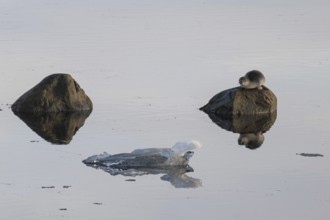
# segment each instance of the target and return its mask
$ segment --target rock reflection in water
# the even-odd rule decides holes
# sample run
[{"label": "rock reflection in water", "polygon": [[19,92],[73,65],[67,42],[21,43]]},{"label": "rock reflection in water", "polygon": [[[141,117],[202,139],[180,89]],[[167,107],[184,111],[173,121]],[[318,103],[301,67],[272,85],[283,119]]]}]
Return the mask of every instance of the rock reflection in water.
[{"label": "rock reflection in water", "polygon": [[269,114],[252,115],[232,116],[232,117],[213,114],[208,114],[212,121],[220,127],[228,131],[235,133],[239,133],[238,144],[240,145],[244,145],[248,148],[252,150],[259,148],[263,143],[265,139],[264,134],[266,132],[272,127],[276,120],[277,112]]},{"label": "rock reflection in water", "polygon": [[131,177],[141,176],[151,174],[153,175],[164,174],[164,175],[160,177],[161,180],[170,182],[175,188],[196,188],[202,186],[202,180],[188,176],[186,173],[195,171],[189,165],[183,166],[176,166],[152,167],[138,167],[132,168],[128,167],[124,168],[119,168],[115,166],[104,166],[100,165],[86,164],[88,166],[92,167],[96,169],[100,169],[112,175],[112,176],[121,175]]},{"label": "rock reflection in water", "polygon": [[35,132],[41,137],[47,141],[56,144],[69,144],[76,133],[84,124],[86,118],[90,115],[91,111],[81,111],[77,112],[66,112],[48,113],[42,114],[24,113],[20,113],[16,115],[23,121]]},{"label": "rock reflection in water", "polygon": [[189,160],[195,152],[190,151],[201,147],[200,143],[196,141],[190,141],[188,142],[178,142],[171,148],[153,148],[139,149],[135,150],[130,153],[124,153],[112,155],[105,153],[89,157],[83,161],[86,165],[98,169],[100,169],[114,176],[119,175],[134,177],[137,176],[141,176],[149,174],[165,174],[160,178],[165,181],[169,181],[175,188],[194,188],[202,186],[201,180],[186,175],[187,172],[193,172],[193,169],[188,164]]}]

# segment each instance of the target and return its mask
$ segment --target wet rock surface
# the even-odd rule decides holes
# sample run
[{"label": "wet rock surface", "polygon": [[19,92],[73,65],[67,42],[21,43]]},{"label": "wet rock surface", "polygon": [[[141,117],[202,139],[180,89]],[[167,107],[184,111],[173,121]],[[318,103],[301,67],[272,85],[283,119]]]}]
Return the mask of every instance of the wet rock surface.
[{"label": "wet rock surface", "polygon": [[208,114],[211,114],[209,113],[225,116],[255,115],[264,114],[269,114],[275,112],[277,108],[277,99],[275,95],[271,90],[264,86],[262,90],[254,89],[245,89],[241,87],[237,87],[222,91],[216,95],[204,106],[199,109],[203,111]]},{"label": "wet rock surface", "polygon": [[92,101],[90,99],[85,93],[83,89],[79,85],[72,77],[70,74],[52,74],[44,79],[38,84],[29,90],[16,100],[12,107],[12,111],[16,114],[23,112],[30,113],[37,113],[60,112],[85,111],[91,111],[93,107]]}]

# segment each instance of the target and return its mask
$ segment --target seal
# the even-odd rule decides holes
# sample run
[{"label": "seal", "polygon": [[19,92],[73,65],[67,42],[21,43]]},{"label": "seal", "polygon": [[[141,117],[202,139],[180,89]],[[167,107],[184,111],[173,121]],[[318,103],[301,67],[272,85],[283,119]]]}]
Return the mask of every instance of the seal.
[{"label": "seal", "polygon": [[263,74],[259,71],[257,70],[253,70],[246,73],[245,76],[241,77],[240,76],[239,83],[243,88],[248,89],[253,89],[258,88],[256,89],[262,90],[265,83],[265,78]]}]

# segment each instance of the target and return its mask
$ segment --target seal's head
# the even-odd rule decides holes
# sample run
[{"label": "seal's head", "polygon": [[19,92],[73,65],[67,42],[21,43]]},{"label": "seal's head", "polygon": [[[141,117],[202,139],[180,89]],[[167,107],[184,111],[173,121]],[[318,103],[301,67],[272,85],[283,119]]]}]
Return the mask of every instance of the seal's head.
[{"label": "seal's head", "polygon": [[253,89],[257,88],[257,89],[261,90],[263,85],[265,84],[265,78],[263,74],[259,71],[257,70],[253,70],[245,74],[245,76],[241,77],[240,76],[239,83],[243,88],[248,89]]},{"label": "seal's head", "polygon": [[239,84],[243,87],[248,87],[249,83],[249,80],[244,76],[242,77],[240,77],[239,80]]}]

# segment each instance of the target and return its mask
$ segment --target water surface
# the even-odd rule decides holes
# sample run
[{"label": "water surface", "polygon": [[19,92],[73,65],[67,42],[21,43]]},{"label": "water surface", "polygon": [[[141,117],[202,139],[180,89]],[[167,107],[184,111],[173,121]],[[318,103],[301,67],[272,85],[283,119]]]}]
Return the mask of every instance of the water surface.
[{"label": "water surface", "polygon": [[[325,1],[279,1],[272,3],[261,1],[181,1],[129,1],[125,2],[107,1],[18,1],[0,0],[0,7],[0,110],[0,196],[0,219],[89,219],[93,218],[142,219],[328,219],[330,200],[330,168],[328,139],[330,130],[329,110],[330,56],[330,24],[329,3]],[[52,144],[37,134],[24,122],[12,113],[9,107],[19,96],[50,74],[59,72],[71,73],[94,102],[94,110],[75,134],[69,144],[61,145]],[[257,69],[265,73],[267,86],[278,96],[278,111],[275,123],[264,135],[265,140],[259,148],[252,150],[238,144],[239,134],[227,131],[218,126],[205,114],[198,110],[214,95],[223,90],[237,86],[239,77],[251,69]],[[112,154],[128,152],[138,148],[157,147],[171,147],[174,143],[194,139],[200,141],[204,147],[196,151],[189,164],[195,170],[186,175],[201,180],[201,188],[176,188],[168,181],[163,181],[160,174],[129,177],[121,175],[113,176],[105,172],[87,167],[81,161],[87,157],[104,152]],[[324,157],[303,157],[302,153],[322,154]]]}]

